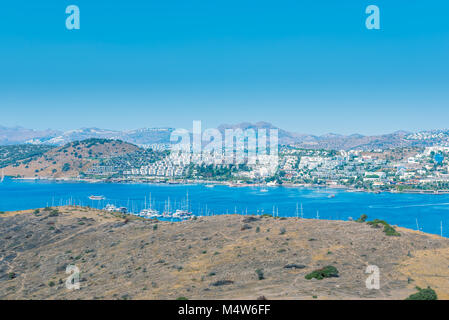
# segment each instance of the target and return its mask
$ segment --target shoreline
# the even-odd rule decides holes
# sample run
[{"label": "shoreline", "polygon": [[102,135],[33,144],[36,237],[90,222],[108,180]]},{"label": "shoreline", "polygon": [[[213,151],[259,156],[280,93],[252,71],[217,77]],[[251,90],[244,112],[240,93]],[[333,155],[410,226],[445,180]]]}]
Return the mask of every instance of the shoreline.
[{"label": "shoreline", "polygon": [[385,193],[408,194],[419,194],[438,195],[449,194],[449,190],[408,190],[404,191],[394,190],[372,190],[356,189],[341,185],[326,186],[309,184],[302,184],[286,183],[273,185],[263,184],[234,183],[226,181],[200,180],[191,180],[187,179],[180,181],[169,181],[158,179],[153,179],[144,181],[138,180],[117,178],[110,181],[103,179],[76,178],[72,177],[55,178],[47,177],[12,177],[7,177],[13,180],[34,181],[65,182],[74,182],[89,183],[93,184],[98,183],[106,183],[111,184],[115,183],[119,184],[128,183],[134,184],[173,185],[201,185],[213,187],[216,185],[232,187],[248,187],[271,188],[277,187],[294,188],[322,189],[335,190],[341,190],[346,192],[359,193],[372,193],[376,194]]}]

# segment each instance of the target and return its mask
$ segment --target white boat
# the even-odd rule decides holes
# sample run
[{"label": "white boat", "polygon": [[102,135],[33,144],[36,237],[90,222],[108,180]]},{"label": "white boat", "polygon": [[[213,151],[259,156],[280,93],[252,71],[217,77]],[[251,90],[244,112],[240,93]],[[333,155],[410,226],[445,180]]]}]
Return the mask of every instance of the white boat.
[{"label": "white boat", "polygon": [[4,180],[4,169],[2,169],[2,172],[0,182],[3,182]]},{"label": "white boat", "polygon": [[151,218],[157,218],[163,216],[157,210],[153,209],[149,208],[151,209],[144,209],[140,211],[141,216]]},{"label": "white boat", "polygon": [[171,218],[173,217],[171,212],[170,211],[170,199],[169,197],[167,203],[166,201],[165,209],[162,215],[165,218]]},{"label": "white boat", "polygon": [[179,209],[175,211],[172,216],[173,218],[186,219],[191,217],[192,216],[192,212],[187,211],[189,210],[183,210]]},{"label": "white boat", "polygon": [[104,209],[105,211],[112,212],[118,211],[118,209],[115,205],[111,204],[107,204]]},{"label": "white boat", "polygon": [[96,201],[100,200],[104,200],[106,198],[103,196],[98,196],[92,195],[88,197],[90,198],[88,199],[92,200],[96,200]]},{"label": "white boat", "polygon": [[175,213],[177,218],[184,219],[188,219],[192,217],[193,216],[192,212],[189,211],[189,200],[188,191],[186,194],[186,201],[185,208],[183,209],[177,209]]},{"label": "white boat", "polygon": [[128,209],[125,207],[119,207],[117,211],[125,214],[128,213]]}]

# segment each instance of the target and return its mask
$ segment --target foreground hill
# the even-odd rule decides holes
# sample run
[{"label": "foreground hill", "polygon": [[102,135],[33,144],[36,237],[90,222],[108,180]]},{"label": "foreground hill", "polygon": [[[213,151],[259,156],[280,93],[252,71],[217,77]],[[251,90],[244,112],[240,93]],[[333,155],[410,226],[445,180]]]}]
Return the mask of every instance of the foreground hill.
[{"label": "foreground hill", "polygon": [[56,147],[42,154],[17,161],[15,164],[7,166],[4,170],[5,175],[15,176],[30,177],[63,178],[72,177],[77,177],[79,173],[85,171],[102,160],[118,156],[135,152],[139,150],[138,146],[118,140],[98,139],[87,139],[87,140],[71,142],[61,147]]},{"label": "foreground hill", "polygon": [[[233,215],[206,217],[175,223],[128,218],[101,211],[84,208],[61,207],[56,209],[4,213],[0,217],[0,299],[173,299],[184,297],[191,299],[255,299],[261,296],[271,299],[403,299],[416,291],[415,286],[426,287],[430,285],[441,299],[449,299],[449,239],[398,228],[401,236],[387,236],[382,228],[374,228],[366,223],[288,218],[284,219]],[[66,265],[77,265],[81,273],[80,290],[69,290],[65,287]],[[368,276],[365,272],[368,265],[377,265],[380,270],[380,290],[368,290],[364,283]],[[338,277],[307,280],[305,276],[315,270],[330,265],[338,270]]]}]

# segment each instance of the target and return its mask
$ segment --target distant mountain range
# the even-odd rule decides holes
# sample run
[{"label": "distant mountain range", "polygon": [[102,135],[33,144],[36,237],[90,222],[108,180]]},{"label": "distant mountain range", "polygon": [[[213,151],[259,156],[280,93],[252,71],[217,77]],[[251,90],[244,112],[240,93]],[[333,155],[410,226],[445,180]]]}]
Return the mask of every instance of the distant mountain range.
[{"label": "distant mountain range", "polygon": [[28,129],[20,127],[8,128],[0,126],[0,145],[23,144],[41,144],[64,145],[70,142],[83,140],[91,138],[108,139],[115,139],[120,140],[138,145],[161,143],[169,143],[170,135],[174,128],[146,128],[128,131],[121,131],[96,128],[84,128],[66,131],[48,130],[40,131]]},{"label": "distant mountain range", "polygon": [[[315,149],[319,148],[328,149],[362,149],[366,150],[413,146],[449,145],[449,129],[425,131],[415,133],[403,131],[399,131],[389,134],[370,136],[366,136],[358,134],[344,135],[331,133],[319,136],[295,133],[278,128],[267,122],[250,123],[246,122],[234,125],[221,124],[218,128],[222,133],[226,129],[279,129],[279,143],[285,145],[294,145],[299,147]],[[145,128],[128,131],[122,131],[93,128],[83,128],[69,131],[47,130],[35,130],[18,127],[9,128],[0,126],[0,145],[23,144],[43,144],[62,145],[74,141],[79,141],[90,138],[116,139],[142,146],[156,144],[165,144],[170,142],[170,135],[174,128]]]}]

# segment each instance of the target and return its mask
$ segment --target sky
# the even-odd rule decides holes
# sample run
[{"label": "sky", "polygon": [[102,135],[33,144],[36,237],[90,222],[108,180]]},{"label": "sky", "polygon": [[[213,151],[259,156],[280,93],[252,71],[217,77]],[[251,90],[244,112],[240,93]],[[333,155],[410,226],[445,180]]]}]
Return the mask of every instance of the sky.
[{"label": "sky", "polygon": [[[86,127],[95,127],[121,130],[165,126],[190,129],[194,120],[202,120],[204,129],[226,123],[266,121],[284,129],[300,133],[381,134],[401,130],[415,131],[448,127],[449,111],[449,2],[444,0],[372,0],[368,1],[354,0],[270,0],[143,0],[111,1],[89,0],[3,1],[0,7],[0,125],[43,129],[48,128],[64,130]],[[365,25],[367,5],[377,5],[380,10],[380,30],[368,30]],[[80,10],[80,30],[67,30],[65,9],[69,5],[77,5]]]}]

